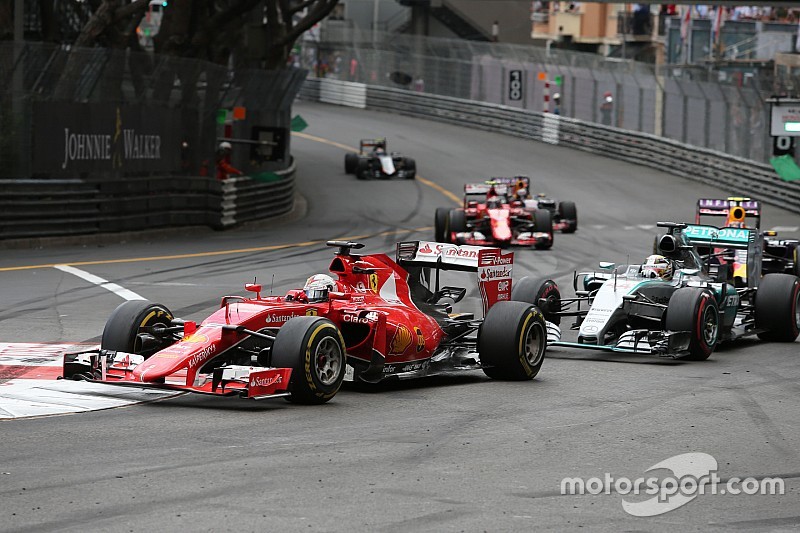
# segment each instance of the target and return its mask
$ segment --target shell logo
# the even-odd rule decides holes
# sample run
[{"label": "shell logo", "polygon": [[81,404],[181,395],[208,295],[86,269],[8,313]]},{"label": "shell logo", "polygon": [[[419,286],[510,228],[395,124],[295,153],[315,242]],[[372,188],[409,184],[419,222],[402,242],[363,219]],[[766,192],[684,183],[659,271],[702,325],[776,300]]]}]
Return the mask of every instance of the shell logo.
[{"label": "shell logo", "polygon": [[193,343],[200,344],[209,342],[209,338],[203,334],[192,334],[181,339],[181,342],[189,343]]},{"label": "shell logo", "polygon": [[311,308],[307,310],[306,309],[305,316],[318,316],[318,312],[317,309],[313,308]]},{"label": "shell logo", "polygon": [[412,341],[412,335],[408,328],[402,325],[398,325],[390,344],[389,353],[391,355],[399,355],[405,352],[411,343]]}]

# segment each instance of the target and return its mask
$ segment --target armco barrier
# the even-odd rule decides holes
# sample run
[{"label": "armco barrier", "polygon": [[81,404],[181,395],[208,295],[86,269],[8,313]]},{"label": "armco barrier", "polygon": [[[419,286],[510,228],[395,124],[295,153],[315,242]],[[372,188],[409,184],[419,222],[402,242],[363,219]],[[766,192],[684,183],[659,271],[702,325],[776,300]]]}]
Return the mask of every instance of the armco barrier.
[{"label": "armco barrier", "polygon": [[[692,180],[722,188],[732,194],[749,196],[800,214],[800,182],[785,182],[778,177],[771,166],[708,149],[696,147],[653,135],[629,131],[571,118],[505,106],[405,90],[366,85],[366,105],[368,109],[375,109],[488,130],[582,150],[650,167]],[[355,84],[328,79],[312,79],[306,80],[300,94],[301,99],[320,101],[320,87],[323,83],[329,88],[339,83],[340,99]]]},{"label": "armco barrier", "polygon": [[244,177],[231,178],[221,183],[213,178],[188,176],[136,177],[95,182],[77,179],[22,179],[0,180],[0,240],[83,235],[102,233],[125,232],[180,226],[203,225],[224,230],[241,223],[285,214],[292,209],[294,202],[294,178],[296,167],[293,161],[288,169],[276,172],[278,178],[270,182],[263,182]]}]

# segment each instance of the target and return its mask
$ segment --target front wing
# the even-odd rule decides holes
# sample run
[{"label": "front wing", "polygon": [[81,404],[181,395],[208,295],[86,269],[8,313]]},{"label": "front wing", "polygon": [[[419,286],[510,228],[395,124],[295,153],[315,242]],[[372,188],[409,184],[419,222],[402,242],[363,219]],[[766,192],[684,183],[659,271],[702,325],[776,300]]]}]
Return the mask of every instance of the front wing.
[{"label": "front wing", "polygon": [[188,383],[185,371],[179,371],[160,382],[147,382],[135,379],[133,369],[145,360],[141,355],[109,350],[94,350],[90,351],[64,354],[64,379],[72,379],[123,386],[182,391],[219,396],[238,396],[243,398],[258,399],[276,398],[289,396],[288,388],[292,370],[288,368],[268,368],[231,365],[214,368],[209,374],[198,374],[194,382]]}]

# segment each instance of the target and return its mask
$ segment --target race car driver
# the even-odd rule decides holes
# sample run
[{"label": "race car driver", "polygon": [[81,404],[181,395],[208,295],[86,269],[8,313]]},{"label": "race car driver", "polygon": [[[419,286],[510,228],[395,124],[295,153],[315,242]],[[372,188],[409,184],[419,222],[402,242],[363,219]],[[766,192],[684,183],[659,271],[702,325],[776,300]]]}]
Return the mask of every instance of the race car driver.
[{"label": "race car driver", "polygon": [[673,278],[674,270],[674,266],[671,260],[661,255],[650,255],[646,260],[642,267],[642,273],[643,277],[648,278],[655,279],[659,278],[665,281],[671,281]]},{"label": "race car driver", "polygon": [[329,293],[336,290],[336,283],[328,274],[318,274],[308,278],[304,287],[303,290],[307,299],[308,303],[318,303],[328,301]]}]

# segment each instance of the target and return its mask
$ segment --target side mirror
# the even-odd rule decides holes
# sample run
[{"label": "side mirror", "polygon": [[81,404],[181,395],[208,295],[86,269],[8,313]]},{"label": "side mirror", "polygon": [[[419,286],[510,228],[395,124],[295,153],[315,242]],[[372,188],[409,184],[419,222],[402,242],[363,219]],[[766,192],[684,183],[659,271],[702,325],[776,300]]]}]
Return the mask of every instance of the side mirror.
[{"label": "side mirror", "polygon": [[260,299],[260,293],[262,290],[262,285],[260,284],[249,283],[245,284],[245,290],[256,293],[256,299]]},{"label": "side mirror", "polygon": [[349,293],[335,292],[329,292],[329,298],[332,300],[350,300],[351,298],[351,294]]},{"label": "side mirror", "polygon": [[604,261],[599,263],[599,268],[603,270],[613,270],[616,266],[616,264],[612,262],[606,262]]}]

